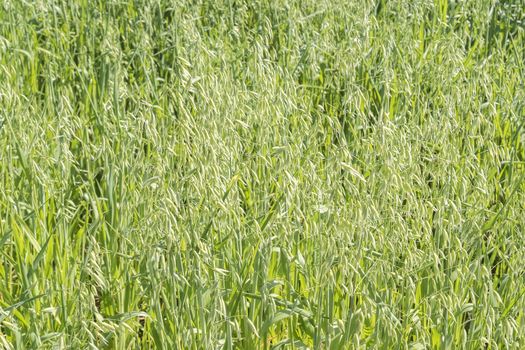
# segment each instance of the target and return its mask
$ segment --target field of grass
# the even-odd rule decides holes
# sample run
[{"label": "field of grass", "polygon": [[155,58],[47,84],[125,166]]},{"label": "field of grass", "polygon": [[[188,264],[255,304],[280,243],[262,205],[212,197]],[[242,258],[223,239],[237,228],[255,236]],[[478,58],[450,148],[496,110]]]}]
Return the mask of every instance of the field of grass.
[{"label": "field of grass", "polygon": [[525,4],[518,0],[37,0],[3,0],[0,5],[0,349],[525,349]]}]

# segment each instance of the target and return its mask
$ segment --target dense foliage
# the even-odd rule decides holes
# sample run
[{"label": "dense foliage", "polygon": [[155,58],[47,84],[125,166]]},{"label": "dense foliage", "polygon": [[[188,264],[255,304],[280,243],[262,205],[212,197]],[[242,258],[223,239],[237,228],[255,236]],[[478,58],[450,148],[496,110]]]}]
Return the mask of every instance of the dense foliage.
[{"label": "dense foliage", "polygon": [[365,348],[392,349],[517,349],[525,347],[525,15],[523,1],[483,0],[252,0],[4,0],[0,5],[0,346],[9,349],[72,348],[148,349]]}]

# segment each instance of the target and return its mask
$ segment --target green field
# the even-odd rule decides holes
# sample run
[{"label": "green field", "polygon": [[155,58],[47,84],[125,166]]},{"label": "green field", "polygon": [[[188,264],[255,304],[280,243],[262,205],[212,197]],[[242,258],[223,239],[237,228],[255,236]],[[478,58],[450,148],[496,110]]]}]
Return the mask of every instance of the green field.
[{"label": "green field", "polygon": [[5,0],[0,2],[0,349],[525,349],[525,3],[521,0]]}]

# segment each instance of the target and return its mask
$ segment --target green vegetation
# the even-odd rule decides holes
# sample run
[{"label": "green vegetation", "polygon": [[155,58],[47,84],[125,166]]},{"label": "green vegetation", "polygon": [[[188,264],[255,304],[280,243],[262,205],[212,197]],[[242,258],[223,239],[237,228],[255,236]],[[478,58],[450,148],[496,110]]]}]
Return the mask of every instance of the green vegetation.
[{"label": "green vegetation", "polygon": [[525,7],[521,0],[252,0],[4,0],[0,5],[0,348],[11,349],[358,349],[525,349]]}]

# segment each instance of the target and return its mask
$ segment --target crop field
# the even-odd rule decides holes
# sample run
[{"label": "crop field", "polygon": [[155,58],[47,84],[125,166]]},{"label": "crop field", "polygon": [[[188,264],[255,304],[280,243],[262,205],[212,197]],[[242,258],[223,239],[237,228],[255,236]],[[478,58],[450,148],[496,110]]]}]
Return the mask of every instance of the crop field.
[{"label": "crop field", "polygon": [[525,2],[519,0],[5,0],[0,1],[0,349],[477,349],[525,349]]}]

